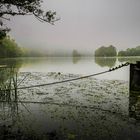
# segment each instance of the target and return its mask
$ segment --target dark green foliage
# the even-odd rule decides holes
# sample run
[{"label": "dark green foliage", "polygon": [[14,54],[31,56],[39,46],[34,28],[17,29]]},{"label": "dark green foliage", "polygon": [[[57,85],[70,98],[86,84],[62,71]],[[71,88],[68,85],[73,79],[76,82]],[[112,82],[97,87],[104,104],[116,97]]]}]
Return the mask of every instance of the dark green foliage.
[{"label": "dark green foliage", "polygon": [[10,39],[10,37],[5,37],[5,38],[0,40],[0,56],[1,58],[8,57],[17,57],[22,56],[22,50],[21,50],[13,39]]},{"label": "dark green foliage", "polygon": [[1,30],[0,31],[0,39],[4,39],[2,38],[6,37],[6,32]]},{"label": "dark green foliage", "polygon": [[98,57],[113,57],[117,55],[117,52],[115,47],[111,45],[109,47],[105,47],[103,46],[99,48],[95,51],[95,56]]},{"label": "dark green foliage", "polygon": [[124,51],[120,51],[118,52],[118,56],[140,56],[140,46],[135,47],[137,48],[129,48]]},{"label": "dark green foliage", "polygon": [[124,51],[119,51],[118,54],[118,56],[126,56],[126,52]]}]

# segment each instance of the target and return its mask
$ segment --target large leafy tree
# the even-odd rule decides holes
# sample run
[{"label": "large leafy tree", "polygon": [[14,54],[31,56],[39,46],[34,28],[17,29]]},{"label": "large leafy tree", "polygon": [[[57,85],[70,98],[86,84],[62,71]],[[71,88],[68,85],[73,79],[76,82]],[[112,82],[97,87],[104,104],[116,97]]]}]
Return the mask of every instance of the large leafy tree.
[{"label": "large leafy tree", "polygon": [[113,57],[117,55],[117,52],[115,47],[111,45],[107,47],[103,46],[99,48],[95,51],[95,56],[98,57]]},{"label": "large leafy tree", "polygon": [[46,11],[46,12],[41,9],[41,6],[42,0],[0,0],[0,39],[6,36],[6,34],[10,29],[4,24],[4,20],[10,20],[11,15],[12,16],[21,15],[32,15],[36,17],[36,18],[42,22],[47,22],[51,24],[54,24],[54,22],[60,19],[56,18],[56,12],[48,11]]}]

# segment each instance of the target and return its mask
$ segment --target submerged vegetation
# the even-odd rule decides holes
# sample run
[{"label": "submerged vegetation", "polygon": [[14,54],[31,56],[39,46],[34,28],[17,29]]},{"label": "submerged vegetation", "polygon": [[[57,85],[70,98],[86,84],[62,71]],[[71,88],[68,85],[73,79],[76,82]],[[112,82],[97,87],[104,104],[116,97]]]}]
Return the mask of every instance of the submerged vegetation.
[{"label": "submerged vegetation", "polygon": [[[129,108],[136,104],[140,101],[131,102],[132,98],[130,96],[130,105],[129,103],[128,82],[117,80],[102,80],[91,78],[83,79],[75,82],[63,83],[58,85],[38,87],[34,88],[26,89],[17,89],[14,87],[23,87],[27,86],[53,82],[54,81],[60,81],[74,78],[81,76],[78,74],[66,74],[54,72],[43,73],[37,72],[19,72],[17,76],[18,69],[15,69],[16,66],[20,66],[20,62],[14,61],[12,65],[10,65],[12,62],[8,64],[5,60],[8,59],[2,59],[1,65],[7,64],[10,68],[7,69],[3,68],[0,69],[0,74],[2,79],[0,81],[1,96],[0,97],[0,109],[1,113],[0,118],[0,139],[4,140],[7,139],[24,140],[28,139],[35,140],[61,140],[59,139],[69,140],[96,139],[102,139],[105,137],[109,140],[115,139],[117,137],[123,137],[125,140],[129,134],[133,139],[136,134],[139,138],[140,135],[135,126],[135,124],[129,123],[128,119],[129,117]],[[111,61],[112,58],[106,58],[108,59],[101,58],[106,61],[106,65],[113,65],[114,59]],[[135,119],[135,115],[138,119],[139,115],[136,111],[136,113],[131,111],[131,116]],[[1,90],[6,90],[9,89],[16,89],[11,91],[4,92]],[[122,130],[127,134],[123,136]],[[102,60],[99,59],[99,63],[103,63]],[[35,59],[32,62],[37,63]],[[118,132],[116,135],[116,131]]]},{"label": "submerged vegetation", "polygon": [[[59,85],[55,85],[51,88],[45,87],[34,89],[29,89],[19,90],[17,98],[12,98],[15,94],[8,99],[14,99],[4,103],[2,102],[0,103],[1,107],[1,113],[0,118],[1,122],[0,127],[0,134],[3,140],[15,138],[15,140],[24,140],[28,139],[35,140],[60,140],[58,139],[70,140],[95,139],[102,139],[105,137],[109,140],[115,139],[116,137],[120,137],[126,139],[128,135],[133,138],[134,138],[136,134],[140,138],[139,133],[136,129],[135,124],[130,123],[127,118],[129,112],[127,104],[129,102],[128,95],[128,83],[123,81],[119,81],[113,80],[109,81],[103,80],[102,81],[92,78],[88,78],[80,81],[67,83]],[[60,74],[51,72],[47,74],[39,73],[31,73],[26,81],[21,83],[21,86],[24,86],[32,84],[31,81],[35,82],[34,84],[42,82],[47,82],[49,78],[51,81],[57,80],[61,80],[71,78],[76,76],[79,77],[79,75],[65,74]],[[19,80],[20,81],[28,74],[26,73],[20,73]],[[123,131],[127,134],[123,135],[122,131]],[[128,105],[131,107],[132,103]]]}]

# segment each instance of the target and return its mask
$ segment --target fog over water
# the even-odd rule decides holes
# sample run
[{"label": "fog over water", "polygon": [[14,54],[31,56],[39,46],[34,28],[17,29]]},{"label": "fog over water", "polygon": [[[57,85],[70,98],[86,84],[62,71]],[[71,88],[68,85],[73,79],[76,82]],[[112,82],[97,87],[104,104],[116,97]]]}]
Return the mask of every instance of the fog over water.
[{"label": "fog over water", "polygon": [[88,52],[92,53],[95,49],[103,45],[107,46],[111,44],[118,48],[118,50],[124,49],[130,47],[135,47],[140,45],[140,27],[139,29],[140,21],[140,0],[61,0],[57,1],[53,0],[44,0],[43,5],[42,3],[42,8],[47,10],[51,9],[57,12],[57,16],[61,18],[61,20],[57,21],[54,26],[47,23],[41,23],[35,18],[31,16],[17,16],[11,19],[8,23],[12,30],[10,33],[12,37],[16,39],[16,40],[21,46],[28,47],[33,47],[37,48],[40,47],[53,52],[62,51],[67,51],[71,50],[76,49],[82,52]]},{"label": "fog over water", "polygon": [[[118,51],[124,49],[140,45],[140,0],[42,0],[42,8],[47,10],[51,9],[57,12],[57,16],[62,18],[53,25],[46,23],[42,23],[32,16],[19,16],[11,17],[11,21],[5,21],[7,26],[11,28],[10,34],[21,47],[28,47],[27,56],[30,56],[30,51],[38,49],[37,53],[41,56],[42,50],[45,55],[45,57],[36,57],[36,52],[32,53],[32,57],[4,58],[0,58],[0,140],[13,139],[23,140],[27,139],[34,140],[36,139],[41,140],[91,140],[140,140],[140,97],[139,66],[132,65],[126,66],[126,62],[133,63],[140,60],[140,56],[134,57],[80,57],[94,54],[94,50],[103,45],[106,46],[112,45],[116,47]],[[11,51],[9,43],[1,42],[2,48],[4,43],[7,48]],[[73,57],[67,57],[73,53]],[[65,56],[63,57],[55,57],[57,56]],[[53,57],[46,57],[47,56],[55,56]],[[62,53],[63,55],[58,55]]]}]

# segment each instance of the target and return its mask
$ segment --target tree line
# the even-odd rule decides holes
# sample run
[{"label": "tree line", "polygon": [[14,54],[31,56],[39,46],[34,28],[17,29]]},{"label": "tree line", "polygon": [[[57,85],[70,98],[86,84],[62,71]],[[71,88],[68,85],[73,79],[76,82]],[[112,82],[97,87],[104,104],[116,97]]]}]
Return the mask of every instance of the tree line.
[{"label": "tree line", "polygon": [[7,36],[2,39],[0,39],[0,56],[1,58],[10,57],[18,57],[22,55],[22,50],[17,44],[15,41],[15,40],[12,39],[8,36]]},{"label": "tree line", "polygon": [[19,46],[18,45],[14,39],[10,38],[11,37],[7,35],[7,36],[1,39],[0,40],[0,58],[6,58],[21,57],[34,57],[47,56],[46,52],[37,50],[35,49],[28,48],[24,48]]},{"label": "tree line", "polygon": [[124,51],[122,51],[118,52],[118,56],[140,56],[140,46],[138,46],[134,48],[129,48]]},{"label": "tree line", "polygon": [[95,54],[94,52],[95,57],[114,57],[118,56],[122,57],[131,56],[140,56],[140,46],[138,46],[134,48],[127,48],[126,50],[122,50],[118,52],[117,51],[116,47],[115,47],[112,45],[111,45],[107,47],[103,46],[95,50]]}]

